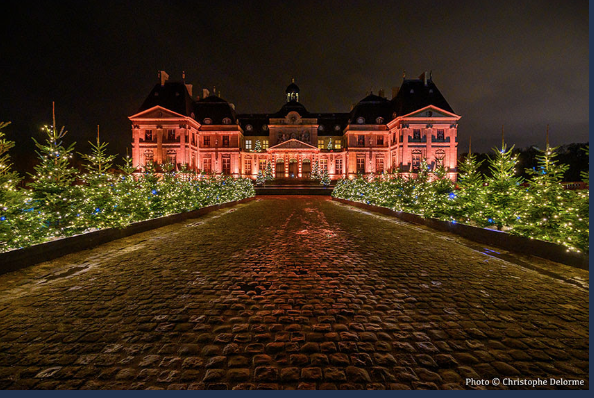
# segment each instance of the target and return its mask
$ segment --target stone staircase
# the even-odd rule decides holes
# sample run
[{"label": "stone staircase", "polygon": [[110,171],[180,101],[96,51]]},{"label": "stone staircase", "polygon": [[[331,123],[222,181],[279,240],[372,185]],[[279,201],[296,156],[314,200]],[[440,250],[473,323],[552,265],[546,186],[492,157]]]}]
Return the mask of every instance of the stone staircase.
[{"label": "stone staircase", "polygon": [[292,178],[286,178],[284,179],[276,179],[267,183],[263,186],[255,186],[256,195],[325,195],[330,196],[337,181],[332,181],[330,186],[327,187],[320,185],[319,180],[302,179]]}]

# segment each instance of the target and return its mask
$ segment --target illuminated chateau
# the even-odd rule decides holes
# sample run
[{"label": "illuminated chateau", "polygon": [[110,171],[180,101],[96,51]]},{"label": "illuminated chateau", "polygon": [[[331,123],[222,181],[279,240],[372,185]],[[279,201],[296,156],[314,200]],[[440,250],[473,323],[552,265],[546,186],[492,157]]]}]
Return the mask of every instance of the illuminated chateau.
[{"label": "illuminated chateau", "polygon": [[285,102],[277,112],[268,114],[238,114],[232,104],[204,89],[201,96],[193,97],[191,85],[180,82],[169,82],[166,72],[160,72],[160,79],[135,115],[129,117],[132,123],[132,153],[134,165],[141,170],[148,162],[161,163],[185,164],[192,170],[253,178],[271,162],[274,175],[278,178],[308,178],[314,162],[318,162],[320,169],[326,169],[332,179],[372,173],[377,174],[392,171],[415,173],[425,157],[431,168],[443,163],[452,179],[456,178],[457,156],[457,128],[459,119],[435,85],[430,74],[425,72],[417,79],[403,79],[400,87],[393,90],[393,98],[387,100],[382,93],[367,95],[347,113],[312,113],[300,102],[300,88],[293,82],[285,89]]}]

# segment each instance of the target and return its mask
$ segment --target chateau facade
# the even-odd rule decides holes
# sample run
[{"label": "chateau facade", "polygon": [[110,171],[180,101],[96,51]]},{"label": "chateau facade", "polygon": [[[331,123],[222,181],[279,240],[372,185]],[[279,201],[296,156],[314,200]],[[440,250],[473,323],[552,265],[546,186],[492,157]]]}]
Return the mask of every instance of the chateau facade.
[{"label": "chateau facade", "polygon": [[160,72],[160,79],[135,115],[128,117],[132,123],[132,150],[133,164],[141,171],[148,162],[175,164],[178,168],[184,163],[190,170],[219,173],[255,179],[259,170],[264,171],[268,162],[272,163],[273,173],[277,178],[308,178],[315,162],[333,179],[354,177],[359,174],[379,174],[391,171],[407,174],[416,172],[424,158],[432,169],[440,164],[445,166],[449,178],[455,181],[457,173],[457,128],[459,119],[435,85],[430,74],[425,72],[417,79],[403,79],[401,86],[393,91],[392,99],[385,98],[380,90],[379,95],[370,94],[357,103],[349,113],[310,113],[300,101],[300,88],[293,82],[286,88],[284,105],[274,114],[237,114],[234,105],[204,89],[201,97],[192,97],[192,86],[181,82],[169,82],[166,72]]}]

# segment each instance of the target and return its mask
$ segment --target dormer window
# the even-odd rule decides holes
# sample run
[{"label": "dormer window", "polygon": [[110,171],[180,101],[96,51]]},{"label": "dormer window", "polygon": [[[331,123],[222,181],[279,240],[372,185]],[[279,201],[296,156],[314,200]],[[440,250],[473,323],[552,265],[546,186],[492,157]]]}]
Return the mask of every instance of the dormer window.
[{"label": "dormer window", "polygon": [[340,131],[341,129],[340,125],[335,125],[334,130],[336,131]]},{"label": "dormer window", "polygon": [[268,126],[267,125],[263,125],[262,127],[262,131],[267,131],[268,130]]},{"label": "dormer window", "polygon": [[365,118],[361,117],[357,118],[357,123],[360,124],[364,124],[365,122]]},{"label": "dormer window", "polygon": [[324,126],[322,125],[321,124],[318,128],[318,130],[323,132],[324,130]]},{"label": "dormer window", "polygon": [[382,117],[377,117],[376,119],[376,123],[379,124],[383,124],[384,122],[384,118]]},{"label": "dormer window", "polygon": [[203,121],[204,124],[208,125],[212,124],[212,119],[210,118],[205,118]]},{"label": "dormer window", "polygon": [[253,130],[253,126],[251,124],[247,124],[245,127],[246,131],[251,131]]},{"label": "dormer window", "polygon": [[231,119],[227,117],[222,120],[223,124],[227,125],[231,124]]}]

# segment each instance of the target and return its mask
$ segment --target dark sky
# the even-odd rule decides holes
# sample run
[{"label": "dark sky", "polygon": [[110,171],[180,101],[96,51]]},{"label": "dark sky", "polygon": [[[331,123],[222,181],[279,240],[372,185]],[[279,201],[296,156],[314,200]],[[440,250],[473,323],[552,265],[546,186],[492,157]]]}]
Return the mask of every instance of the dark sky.
[{"label": "dark sky", "polygon": [[475,151],[487,151],[500,143],[501,125],[505,125],[506,141],[517,146],[544,145],[546,125],[550,123],[551,145],[588,141],[589,105],[588,1],[580,1],[330,1],[208,1],[76,2],[46,1],[3,2],[3,20],[1,26],[0,121],[14,122],[5,131],[22,149],[32,147],[30,136],[39,136],[39,126],[51,123],[51,101],[56,101],[58,126],[66,125],[70,141],[78,141],[77,150],[86,150],[84,143],[94,137],[97,123],[101,125],[102,136],[109,140],[112,152],[124,153],[132,138],[128,116],[134,114],[157,81],[157,70],[166,70],[173,80],[181,80],[182,69],[186,71],[186,80],[197,88],[221,89],[222,97],[235,104],[239,113],[275,112],[283,105],[285,88],[293,77],[301,89],[301,101],[311,112],[346,112],[369,92],[384,88],[388,96],[392,87],[400,85],[403,69],[410,78],[432,69],[434,81],[455,111],[462,116],[459,126],[460,153],[466,151],[470,135]]}]

